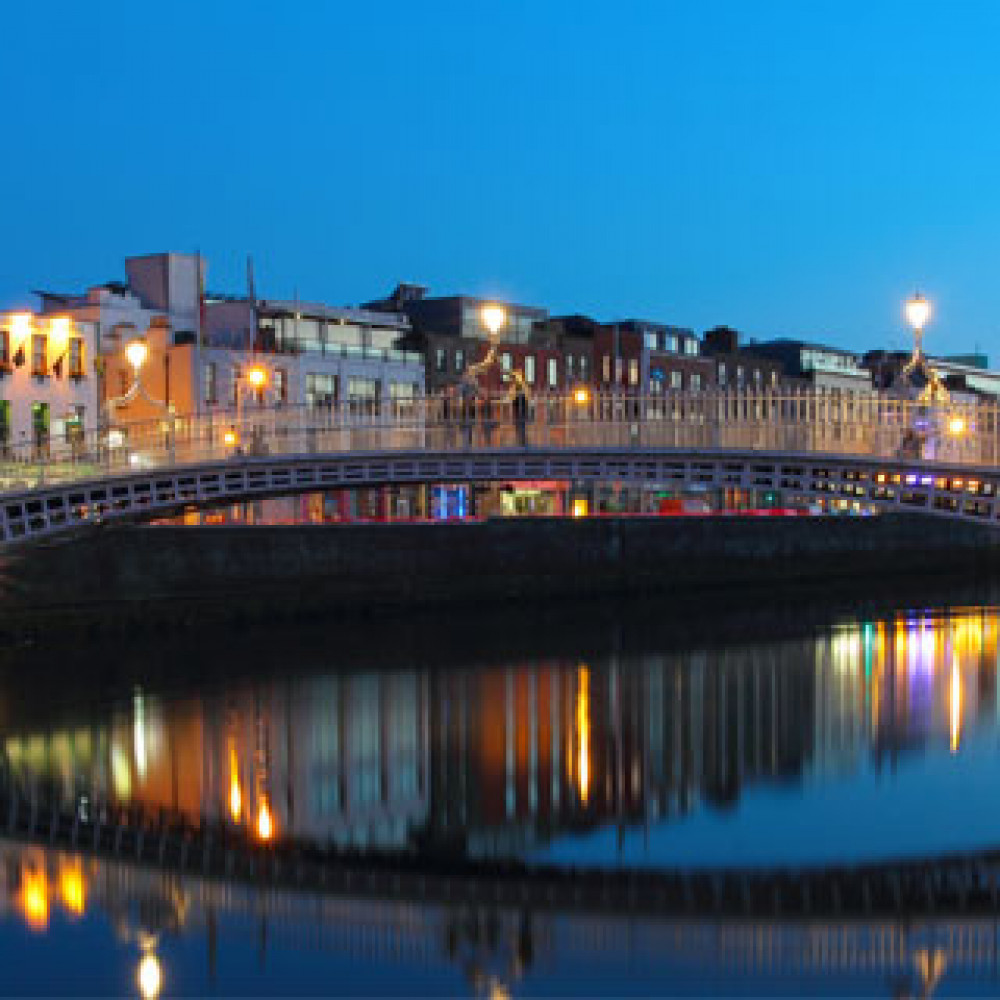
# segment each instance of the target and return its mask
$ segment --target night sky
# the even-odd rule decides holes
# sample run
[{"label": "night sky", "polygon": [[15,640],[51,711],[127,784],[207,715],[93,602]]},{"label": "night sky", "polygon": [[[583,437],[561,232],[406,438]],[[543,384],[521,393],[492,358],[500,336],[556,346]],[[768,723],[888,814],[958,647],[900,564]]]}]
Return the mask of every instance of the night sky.
[{"label": "night sky", "polygon": [[637,316],[703,328],[726,322],[755,337],[800,336],[860,348],[905,344],[900,302],[916,286],[936,301],[927,347],[932,353],[988,349],[1000,363],[1000,305],[996,245],[1000,224],[1000,5],[993,0],[791,0],[591,3],[581,0],[275,3],[59,3],[3,4],[0,65],[2,224],[0,306],[31,305],[33,288],[68,290],[122,276],[124,255],[168,250],[204,252],[212,290],[242,291],[247,253],[254,256],[259,293],[346,304],[385,294],[398,279],[425,283],[438,293],[487,294],[608,319]]}]

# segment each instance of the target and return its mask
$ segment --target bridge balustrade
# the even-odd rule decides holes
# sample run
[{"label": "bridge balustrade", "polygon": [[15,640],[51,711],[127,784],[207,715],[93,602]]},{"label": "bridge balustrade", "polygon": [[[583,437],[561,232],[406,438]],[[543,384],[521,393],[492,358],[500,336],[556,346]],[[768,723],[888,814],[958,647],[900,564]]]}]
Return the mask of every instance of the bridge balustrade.
[{"label": "bridge balustrade", "polygon": [[224,410],[147,422],[123,424],[68,440],[49,440],[43,450],[36,445],[8,446],[0,458],[0,492],[13,493],[40,486],[106,478],[142,471],[271,456],[393,452],[436,452],[530,448],[547,449],[701,449],[806,453],[996,466],[1000,461],[1000,422],[995,404],[966,403],[930,408],[913,401],[873,394],[857,395],[814,391],[739,390],[735,391],[669,392],[652,396],[594,392],[581,401],[572,395],[536,393],[521,420],[510,396],[429,396],[403,401],[385,401],[365,409],[352,406],[248,408],[238,415]]}]

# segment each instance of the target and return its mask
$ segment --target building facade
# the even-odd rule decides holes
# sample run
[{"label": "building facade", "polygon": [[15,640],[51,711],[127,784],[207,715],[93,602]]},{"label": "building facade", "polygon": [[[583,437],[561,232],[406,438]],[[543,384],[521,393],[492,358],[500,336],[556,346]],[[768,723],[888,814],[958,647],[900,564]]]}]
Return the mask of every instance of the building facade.
[{"label": "building facade", "polygon": [[83,447],[84,433],[95,429],[100,409],[100,397],[94,361],[97,355],[97,332],[94,323],[75,320],[66,315],[19,313],[0,313],[0,451],[4,456],[47,457],[52,443]]},{"label": "building facade", "polygon": [[738,332],[728,327],[717,327],[705,332],[703,339],[703,351],[715,366],[715,383],[720,389],[733,390],[776,388],[784,382],[785,376],[784,364],[780,360],[751,353],[740,348]]},{"label": "building facade", "polygon": [[779,339],[771,341],[747,344],[743,349],[745,354],[780,362],[784,367],[786,377],[791,381],[823,390],[847,392],[871,392],[873,388],[871,373],[858,353],[843,349],[793,339]]}]

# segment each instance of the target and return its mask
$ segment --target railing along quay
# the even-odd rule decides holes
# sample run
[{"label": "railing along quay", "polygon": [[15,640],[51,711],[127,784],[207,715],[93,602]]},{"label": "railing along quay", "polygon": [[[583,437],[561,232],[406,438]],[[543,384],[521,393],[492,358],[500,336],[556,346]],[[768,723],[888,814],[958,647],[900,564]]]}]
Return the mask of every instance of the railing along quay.
[{"label": "railing along quay", "polygon": [[289,840],[263,844],[242,828],[219,822],[192,824],[189,819],[163,811],[155,813],[108,804],[89,804],[86,815],[33,788],[26,791],[7,783],[0,790],[0,821],[6,838],[206,878],[361,898],[579,913],[623,913],[662,917],[795,920],[901,918],[996,915],[1000,901],[1000,849],[934,858],[812,868],[643,871],[566,868],[510,862],[475,861],[444,854],[430,857],[411,853],[369,854]]}]

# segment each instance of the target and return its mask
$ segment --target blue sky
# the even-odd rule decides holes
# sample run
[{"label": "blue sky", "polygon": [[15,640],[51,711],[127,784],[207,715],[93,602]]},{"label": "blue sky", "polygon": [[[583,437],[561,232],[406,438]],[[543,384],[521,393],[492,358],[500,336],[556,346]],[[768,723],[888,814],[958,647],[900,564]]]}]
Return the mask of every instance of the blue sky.
[{"label": "blue sky", "polygon": [[418,280],[436,291],[493,294],[604,318],[639,315],[697,327],[726,322],[756,337],[798,335],[861,347],[905,342],[899,301],[917,285],[936,301],[930,351],[988,350],[1000,360],[1000,292],[995,245],[1000,226],[998,97],[1000,5],[990,0],[771,0],[446,2],[78,3],[5,4],[0,17],[3,126],[0,161],[4,232],[0,305],[29,304],[33,287],[74,288],[120,276],[127,253],[199,249],[209,258],[212,289],[240,290],[248,252],[254,256],[260,293],[351,304],[382,293],[398,279]]}]

